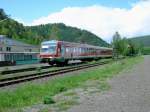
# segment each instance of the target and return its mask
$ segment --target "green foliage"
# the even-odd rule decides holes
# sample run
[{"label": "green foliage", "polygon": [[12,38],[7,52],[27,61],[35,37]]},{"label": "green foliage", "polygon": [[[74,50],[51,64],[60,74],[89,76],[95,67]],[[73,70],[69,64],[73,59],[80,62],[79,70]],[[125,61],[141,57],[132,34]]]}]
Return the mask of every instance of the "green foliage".
[{"label": "green foliage", "polygon": [[67,90],[67,88],[63,86],[60,86],[59,91],[60,92],[68,91]]},{"label": "green foliage", "polygon": [[129,44],[128,53],[127,55],[129,56],[133,56],[138,54],[141,53],[143,48],[142,49],[142,45],[141,47],[140,45],[129,40],[128,41],[128,46]]},{"label": "green foliage", "polygon": [[125,38],[121,38],[120,34],[119,34],[117,31],[113,37],[112,45],[113,47],[114,53],[114,57],[118,57],[119,55],[126,56],[133,56],[139,54],[142,50],[143,47],[141,47],[143,46],[137,43],[134,43],[134,42],[124,37]]},{"label": "green foliage", "polygon": [[[9,89],[0,91],[0,112],[6,112],[5,109],[13,109],[31,105],[43,102],[43,97],[46,96],[44,99],[45,99],[45,102],[51,102],[50,99],[52,100],[52,96],[56,95],[56,94],[60,93],[60,89],[62,86],[68,89],[71,89],[79,87],[83,85],[83,83],[84,83],[89,80],[97,80],[104,81],[109,78],[110,78],[121,71],[127,68],[131,68],[132,66],[144,58],[138,57],[134,57],[136,58],[129,58],[125,59],[121,61],[117,61],[103,66],[98,69],[96,68],[92,70],[88,71],[83,71],[78,74],[72,75],[66,75],[62,77],[58,77],[45,82],[46,83],[40,83],[30,82],[20,86],[10,91]],[[106,88],[106,84],[101,86],[105,86],[105,87],[101,87],[102,89]],[[123,61],[124,64],[122,64],[122,61]],[[48,94],[48,98],[47,96]]]},{"label": "green foliage", "polygon": [[53,40],[61,40],[61,36],[59,28],[58,29],[57,25],[54,24],[52,27],[50,35],[50,39]]},{"label": "green foliage", "polygon": [[0,8],[0,20],[2,20],[8,18],[8,17],[4,11],[4,10]]},{"label": "green foliage", "polygon": [[78,29],[73,27],[66,26],[65,24],[61,23],[57,24],[50,24],[34,26],[30,26],[29,28],[29,26],[26,28],[31,30],[33,34],[35,34],[39,36],[39,34],[41,38],[42,38],[40,42],[39,43],[42,41],[47,40],[60,40],[72,42],[85,43],[98,46],[109,46],[109,44],[108,44],[104,41],[95,35],[87,31]]},{"label": "green foliage", "polygon": [[44,102],[43,100],[44,104],[52,104],[56,102],[52,99],[52,96],[45,96],[44,98]]},{"label": "green foliage", "polygon": [[143,54],[146,55],[150,55],[150,47],[144,47],[142,51]]},{"label": "green foliage", "polygon": [[123,40],[118,32],[116,32],[113,37],[112,45],[113,47],[114,52],[114,56],[118,57],[120,54],[123,55],[125,55],[127,51],[127,43],[126,38],[123,38]]},{"label": "green foliage", "polygon": [[131,38],[130,40],[135,43],[139,44],[145,47],[150,47],[150,35],[146,35],[148,36],[142,36]]},{"label": "green foliage", "polygon": [[[6,35],[11,38],[31,44],[38,45],[43,41],[48,40],[61,40],[65,41],[74,42],[85,43],[98,46],[108,46],[110,45],[97,36],[85,30],[83,30],[73,27],[66,26],[66,25],[62,23],[54,24],[49,24],[33,26],[24,26],[16,21],[15,21],[12,19],[7,19],[7,20],[0,22],[0,35]],[[5,17],[5,13],[2,11],[4,14],[0,14],[3,15]]]},{"label": "green foliage", "polygon": [[137,45],[138,45],[137,48],[140,48],[141,53],[145,55],[146,55],[150,54],[150,35],[145,36],[136,37],[129,39],[131,41]]}]

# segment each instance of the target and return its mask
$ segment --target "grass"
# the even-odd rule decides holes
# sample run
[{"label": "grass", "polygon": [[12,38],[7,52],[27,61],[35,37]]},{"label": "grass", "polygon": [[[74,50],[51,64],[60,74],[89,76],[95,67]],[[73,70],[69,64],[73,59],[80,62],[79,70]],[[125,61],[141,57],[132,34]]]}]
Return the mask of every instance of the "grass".
[{"label": "grass", "polygon": [[75,96],[77,94],[75,92],[71,91],[72,92],[67,92],[63,95],[66,96]]},{"label": "grass", "polygon": [[48,108],[46,108],[40,111],[38,112],[53,112]]},{"label": "grass", "polygon": [[78,101],[72,100],[68,100],[66,101],[62,101],[58,104],[56,105],[59,110],[59,111],[63,111],[68,109],[69,108],[73,105],[79,104],[76,102]]},{"label": "grass", "polygon": [[44,104],[51,104],[55,103],[55,102],[51,96],[45,96],[44,101],[43,100]]},{"label": "grass", "polygon": [[[55,70],[66,68],[70,68],[71,66],[75,66],[73,65],[69,66],[59,67],[51,67],[47,69],[43,69],[40,67],[36,67],[36,69],[32,71],[24,71],[22,72],[9,74],[1,75],[2,73],[2,71],[6,71],[10,69],[7,67],[4,68],[4,70],[0,71],[0,79],[4,79],[11,78],[18,76],[22,76],[30,74],[42,73],[43,72],[50,71],[48,72]],[[102,61],[112,60],[110,59],[103,59],[98,61],[99,62],[104,62]],[[93,62],[87,62],[90,64],[91,63],[95,63],[95,61],[91,61]],[[32,67],[34,66],[29,66]]]},{"label": "grass", "polygon": [[[93,68],[93,70],[85,71],[78,73],[80,74],[69,75],[65,75],[65,76],[52,79],[51,80],[41,84],[37,83],[28,82],[22,86],[18,86],[16,89],[12,90],[1,90],[0,93],[0,112],[6,112],[12,109],[17,108],[21,108],[25,106],[28,106],[39,103],[43,103],[43,98],[44,100],[45,96],[53,96],[61,92],[66,91],[70,89],[76,88],[82,86],[86,81],[91,80],[97,80],[104,81],[107,79],[112,77],[122,71],[130,68],[136,63],[137,63],[143,59],[142,57],[135,57],[133,58],[128,58],[120,61],[116,61],[106,65],[99,67],[99,69],[97,68]],[[103,86],[100,87],[100,89],[104,90],[108,88],[106,84],[107,83],[103,83]]]}]

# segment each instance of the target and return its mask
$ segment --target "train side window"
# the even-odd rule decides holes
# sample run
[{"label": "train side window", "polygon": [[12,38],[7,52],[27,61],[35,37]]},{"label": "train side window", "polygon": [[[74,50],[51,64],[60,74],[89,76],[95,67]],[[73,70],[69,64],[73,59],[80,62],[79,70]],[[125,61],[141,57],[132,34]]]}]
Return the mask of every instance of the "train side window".
[{"label": "train side window", "polygon": [[78,46],[77,48],[77,54],[81,53],[80,52],[80,48]]},{"label": "train side window", "polygon": [[65,47],[62,45],[60,49],[60,52],[62,56],[64,56],[66,51],[65,52]]},{"label": "train side window", "polygon": [[66,48],[66,53],[68,53],[69,52],[69,48]]},{"label": "train side window", "polygon": [[85,53],[85,48],[83,48],[83,53]]},{"label": "train side window", "polygon": [[77,54],[78,52],[78,48],[76,46],[75,51]]},{"label": "train side window", "polygon": [[84,48],[82,48],[82,53],[84,53]]},{"label": "train side window", "polygon": [[82,48],[78,48],[81,50],[79,50],[81,55],[82,51]]},{"label": "train side window", "polygon": [[73,48],[73,52],[76,53],[76,48]]}]

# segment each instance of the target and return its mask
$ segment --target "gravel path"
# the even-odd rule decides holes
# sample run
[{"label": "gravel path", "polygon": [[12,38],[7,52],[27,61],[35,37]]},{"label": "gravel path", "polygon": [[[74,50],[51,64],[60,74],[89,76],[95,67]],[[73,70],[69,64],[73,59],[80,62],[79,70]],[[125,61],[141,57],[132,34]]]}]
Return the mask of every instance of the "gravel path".
[{"label": "gravel path", "polygon": [[150,56],[145,56],[145,58],[143,62],[135,66],[130,72],[124,73],[115,77],[109,81],[110,84],[112,88],[108,91],[103,93],[97,93],[93,95],[87,96],[83,96],[82,100],[80,105],[75,106],[69,109],[68,112],[150,112]]}]

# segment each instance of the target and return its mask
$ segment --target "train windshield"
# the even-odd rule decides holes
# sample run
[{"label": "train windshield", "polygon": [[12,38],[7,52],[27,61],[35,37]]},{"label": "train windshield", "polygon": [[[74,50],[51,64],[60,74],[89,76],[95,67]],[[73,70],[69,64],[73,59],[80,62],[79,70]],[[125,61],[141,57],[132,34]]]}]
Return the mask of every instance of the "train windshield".
[{"label": "train windshield", "polygon": [[56,52],[56,44],[51,44],[47,45],[42,45],[41,51],[42,53],[46,53],[55,54]]}]

